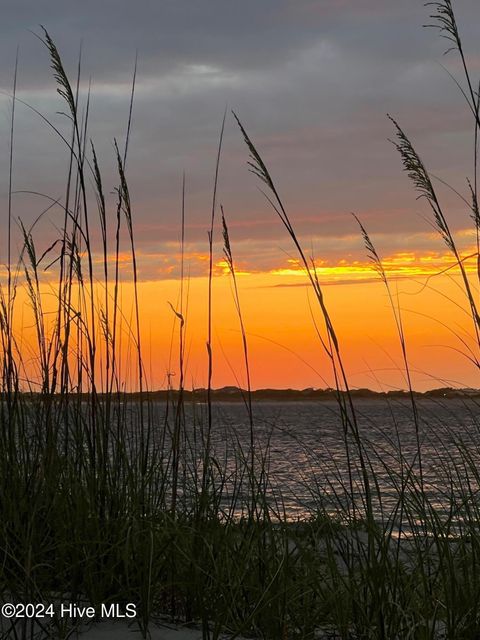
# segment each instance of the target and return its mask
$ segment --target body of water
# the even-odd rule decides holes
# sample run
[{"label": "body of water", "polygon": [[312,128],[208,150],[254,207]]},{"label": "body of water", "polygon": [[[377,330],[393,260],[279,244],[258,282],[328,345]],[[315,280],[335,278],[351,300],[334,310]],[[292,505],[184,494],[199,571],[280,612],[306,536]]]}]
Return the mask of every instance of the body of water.
[{"label": "body of water", "polygon": [[[435,508],[451,509],[453,495],[460,503],[468,487],[475,490],[479,481],[475,470],[480,468],[480,406],[474,399],[419,399],[416,404],[418,414],[416,420],[409,400],[359,399],[354,402],[360,445],[342,419],[338,404],[333,401],[309,402],[256,402],[253,407],[256,472],[263,468],[272,505],[280,510],[284,509],[291,520],[319,510],[334,512],[346,508],[353,488],[354,500],[360,509],[366,494],[361,465],[362,456],[373,489],[375,509],[379,516],[395,511],[400,491],[414,495],[422,482],[427,502]],[[250,423],[245,404],[220,402],[213,405],[212,447],[219,465],[229,471],[233,483],[242,456],[248,460],[250,448]],[[185,435],[189,451],[198,446],[205,435],[206,405],[190,406],[186,404]],[[154,407],[161,417],[166,405],[155,402]]]}]

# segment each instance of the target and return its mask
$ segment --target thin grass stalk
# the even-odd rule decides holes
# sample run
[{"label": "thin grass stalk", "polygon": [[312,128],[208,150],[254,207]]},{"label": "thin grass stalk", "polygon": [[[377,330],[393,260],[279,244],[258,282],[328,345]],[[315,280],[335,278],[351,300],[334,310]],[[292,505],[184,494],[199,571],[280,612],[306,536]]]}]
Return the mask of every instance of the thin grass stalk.
[{"label": "thin grass stalk", "polygon": [[400,343],[404,367],[415,430],[421,492],[424,493],[424,479],[421,447],[420,438],[420,423],[417,405],[414,394],[409,362],[407,352],[406,340],[399,306],[395,304],[388,279],[382,261],[365,228],[357,216],[353,214],[356,221],[360,228],[368,255],[374,269],[378,274],[386,289],[393,315]]},{"label": "thin grass stalk", "polygon": [[434,22],[423,26],[430,28],[435,28],[439,30],[441,36],[451,43],[451,46],[445,51],[445,55],[454,50],[458,51],[461,61],[464,74],[468,87],[468,97],[462,89],[462,93],[467,100],[478,125],[480,125],[478,107],[479,95],[475,93],[462,42],[451,0],[426,1],[425,6],[434,8],[434,12],[430,17]]},{"label": "thin grass stalk", "polygon": [[[76,219],[73,217],[73,225],[70,239],[68,234],[69,212],[74,161],[75,157],[73,145],[75,133],[72,126],[72,139],[70,147],[65,197],[63,228],[59,265],[59,273],[57,295],[58,302],[55,338],[56,344],[54,351],[55,355],[53,367],[52,384],[52,394],[56,389],[56,381],[58,368],[57,361],[61,354],[60,369],[60,388],[66,392],[69,386],[69,368],[68,357],[70,338],[70,324],[69,317],[70,313],[72,273],[73,265],[69,245],[74,246],[77,232]],[[63,394],[67,408],[68,406],[68,393]],[[68,441],[68,426],[66,437]]]},{"label": "thin grass stalk", "polygon": [[419,194],[419,198],[425,198],[433,213],[435,225],[440,235],[453,255],[460,272],[465,292],[470,308],[477,344],[480,345],[480,316],[466,271],[465,266],[461,258],[435,189],[434,189],[430,175],[406,134],[392,117],[388,116],[395,126],[397,140],[393,142],[401,157],[404,168]]},{"label": "thin grass stalk", "polygon": [[212,387],[213,365],[212,342],[212,294],[213,272],[213,239],[215,220],[217,193],[221,155],[227,110],[225,109],[222,121],[217,151],[214,180],[210,221],[210,228],[208,232],[209,253],[208,296],[207,342],[206,344],[208,360],[207,389],[207,436],[205,445],[202,478],[202,496],[200,508],[200,514],[203,514],[205,506],[203,503],[207,498],[207,489],[210,460],[211,436],[213,419],[212,408]]},{"label": "thin grass stalk", "polygon": [[[110,328],[110,294],[107,295],[108,289],[107,263],[104,250],[105,278],[105,287],[106,291],[105,302],[106,315],[105,320],[107,340],[111,344],[109,361],[110,369],[110,374],[106,373],[106,404],[107,416],[110,412],[114,389],[116,390],[117,398],[120,399],[120,384],[119,373],[117,364],[120,357],[119,348],[117,348],[119,329],[119,318],[122,314],[119,307],[120,283],[120,274],[119,270],[120,258],[120,244],[123,201],[123,192],[120,177],[120,184],[117,189],[115,241],[113,295],[112,304],[112,319]],[[123,156],[123,172],[125,172],[127,161],[131,129],[136,82],[138,54],[136,52],[129,105],[128,118]],[[116,152],[118,165],[119,152],[117,147]],[[143,418],[141,428],[143,434]]]},{"label": "thin grass stalk", "polygon": [[119,380],[117,377],[117,351],[116,346],[117,342],[118,320],[119,299],[120,277],[119,269],[120,257],[121,212],[122,206],[122,198],[120,189],[118,187],[117,192],[116,215],[115,244],[115,261],[114,259],[115,268],[113,289],[112,332],[112,369],[109,390],[110,395],[115,385],[119,394],[120,388]]},{"label": "thin grass stalk", "polygon": [[[333,373],[337,377],[337,365],[339,371],[342,384],[345,390],[340,407],[344,418],[354,438],[362,471],[362,480],[364,485],[366,504],[366,515],[369,526],[369,530],[374,528],[372,498],[367,468],[364,458],[359,428],[346,374],[341,356],[339,343],[332,322],[323,297],[323,292],[315,271],[313,273],[291,223],[289,217],[269,172],[264,162],[240,121],[235,113],[233,113],[250,153],[250,159],[248,163],[251,171],[266,185],[273,195],[273,199],[265,193],[264,194],[285,227],[297,250],[303,267],[313,288],[317,300],[326,326],[327,336],[330,345],[327,349],[323,341],[324,347],[332,363]],[[373,546],[370,551],[373,555]]]},{"label": "thin grass stalk", "polygon": [[7,288],[6,297],[3,287],[0,286],[0,329],[3,355],[2,362],[2,392],[1,397],[6,396],[6,406],[1,402],[3,444],[12,455],[15,445],[15,440],[13,423],[18,395],[18,374],[13,355],[13,318],[16,287],[12,282],[11,251],[12,197],[13,175],[13,160],[17,83],[18,61],[19,56],[17,47],[14,70],[11,117],[10,122],[9,161],[8,198],[7,207]]},{"label": "thin grass stalk", "polygon": [[[117,323],[118,315],[120,276],[119,272],[120,252],[121,215],[122,207],[122,191],[120,186],[116,191],[117,195],[116,216],[115,245],[115,258],[114,262],[115,266],[113,304],[112,334],[111,338],[112,342],[112,367],[110,380],[107,387],[109,396],[112,393],[114,386],[119,390],[119,381],[117,377],[116,360],[116,353]],[[138,56],[136,53],[130,97],[127,128],[125,138],[125,144],[123,156],[123,166],[125,172],[127,161],[131,129],[136,82]]]},{"label": "thin grass stalk", "polygon": [[14,369],[12,347],[13,315],[13,311],[14,293],[12,289],[12,276],[11,265],[12,257],[11,253],[12,237],[12,201],[13,167],[14,136],[15,122],[15,113],[17,86],[17,80],[19,51],[17,46],[14,70],[13,85],[12,104],[10,126],[9,157],[8,207],[7,238],[7,269],[8,273],[7,290],[7,315],[5,319],[7,332],[7,402],[10,407],[12,403],[12,394],[15,386],[13,381]]},{"label": "thin grass stalk", "polygon": [[151,427],[150,422],[148,422],[146,436],[144,428],[144,382],[141,338],[140,317],[138,283],[138,271],[133,226],[133,220],[129,190],[124,171],[123,163],[116,140],[115,147],[117,159],[117,166],[120,179],[120,186],[123,211],[125,216],[130,243],[133,273],[135,326],[136,330],[135,341],[138,371],[139,393],[140,440],[141,456],[141,479],[142,477],[141,500],[143,505],[145,499],[144,492],[144,484],[147,472],[148,454],[150,449]]},{"label": "thin grass stalk", "polygon": [[174,429],[172,441],[172,454],[173,458],[172,467],[172,494],[171,509],[173,517],[176,518],[176,509],[178,485],[178,480],[180,456],[180,440],[181,428],[185,421],[184,404],[184,368],[185,346],[184,332],[185,330],[184,307],[184,262],[185,240],[185,172],[182,181],[181,227],[180,251],[181,255],[180,264],[180,290],[179,311],[176,311],[170,303],[172,310],[179,321],[179,382],[177,399],[174,418]]},{"label": "thin grass stalk", "polygon": [[251,494],[251,505],[252,515],[256,510],[257,504],[256,504],[254,480],[255,476],[255,448],[254,425],[250,368],[248,345],[246,332],[240,303],[240,299],[234,262],[228,228],[225,217],[223,206],[221,206],[223,236],[224,242],[224,256],[226,261],[232,278],[233,288],[234,302],[240,326],[246,378],[247,386],[246,403],[249,421],[250,439],[250,472]]},{"label": "thin grass stalk", "polygon": [[[356,519],[357,508],[354,496],[354,490],[352,456],[349,441],[349,422],[348,409],[341,388],[341,383],[335,363],[333,355],[333,346],[331,337],[327,333],[327,344],[321,334],[311,307],[310,312],[315,331],[330,361],[335,382],[335,394],[337,403],[340,409],[341,419],[343,427],[343,438],[347,461],[347,470],[349,482],[349,492],[350,502],[348,505],[349,516],[350,514],[350,504],[351,502],[351,514],[353,521]],[[318,289],[320,286],[315,259],[312,258],[311,265],[314,280]]]}]

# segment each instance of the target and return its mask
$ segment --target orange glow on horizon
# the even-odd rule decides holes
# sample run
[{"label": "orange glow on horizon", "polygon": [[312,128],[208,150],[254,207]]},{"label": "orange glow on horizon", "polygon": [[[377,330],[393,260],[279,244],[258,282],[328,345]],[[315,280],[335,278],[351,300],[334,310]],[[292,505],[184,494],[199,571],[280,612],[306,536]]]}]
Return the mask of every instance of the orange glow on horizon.
[{"label": "orange glow on horizon", "polygon": [[[289,260],[288,266],[261,272],[238,269],[237,273],[241,308],[247,335],[253,388],[298,388],[335,386],[331,368],[316,331],[324,335],[324,323],[305,274],[296,260]],[[442,386],[477,386],[477,370],[461,351],[475,347],[474,333],[466,299],[452,257],[437,253],[397,252],[382,260],[395,299],[400,305],[414,387],[420,390]],[[406,387],[403,363],[393,314],[385,288],[369,262],[340,260],[337,264],[319,261],[316,270],[321,284],[331,285],[323,294],[336,331],[351,386],[386,390]],[[178,359],[179,322],[170,305],[179,312],[180,281],[175,278],[139,282],[139,294],[144,367],[149,389],[165,388],[169,379],[174,387],[179,380]],[[245,384],[245,369],[239,321],[236,313],[228,264],[217,259],[213,284],[213,329],[214,387]],[[184,282],[184,304],[186,355],[186,384],[187,388],[207,386],[207,277],[198,275]],[[135,359],[133,285],[123,281],[120,293],[122,316],[122,375],[128,388],[135,389],[137,377]],[[15,317],[26,370],[36,373],[35,330],[25,290],[19,288]],[[55,305],[54,285],[43,288],[45,316],[52,327],[52,310]],[[95,293],[97,312],[102,306],[105,292],[99,284]],[[467,273],[475,273],[476,260],[464,260]],[[104,366],[104,355],[99,347],[98,367]]]}]

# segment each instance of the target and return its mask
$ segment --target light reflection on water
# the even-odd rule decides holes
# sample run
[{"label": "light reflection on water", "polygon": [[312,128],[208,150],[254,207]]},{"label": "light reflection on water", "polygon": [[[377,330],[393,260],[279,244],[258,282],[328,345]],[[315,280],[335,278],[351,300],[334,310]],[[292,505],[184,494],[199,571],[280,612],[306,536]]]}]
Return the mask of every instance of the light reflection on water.
[{"label": "light reflection on water", "polygon": [[[254,405],[254,429],[257,463],[261,452],[267,453],[268,485],[269,495],[282,503],[289,518],[304,517],[319,509],[332,514],[345,510],[349,502],[347,496],[352,482],[356,507],[361,511],[365,494],[357,446],[350,432],[348,437],[351,475],[350,479],[343,428],[337,404],[333,401],[313,402],[259,402]],[[472,399],[421,399],[417,401],[421,458],[425,498],[429,507],[447,513],[452,507],[452,499],[464,506],[466,492],[470,497],[479,489],[475,469],[480,467],[480,406]],[[406,400],[360,399],[354,402],[362,446],[374,495],[374,508],[378,518],[391,514],[397,506],[402,484],[419,488],[420,468],[417,450],[417,438],[410,402]],[[216,455],[233,474],[235,467],[235,454],[239,444],[247,458],[250,441],[250,429],[247,411],[242,403],[221,403],[214,404],[212,442]],[[190,406],[185,407],[187,439],[200,441],[201,424],[206,425],[206,406]],[[420,495],[409,489],[406,494],[413,512]],[[162,403],[154,403],[154,408],[160,417],[166,406]]]}]

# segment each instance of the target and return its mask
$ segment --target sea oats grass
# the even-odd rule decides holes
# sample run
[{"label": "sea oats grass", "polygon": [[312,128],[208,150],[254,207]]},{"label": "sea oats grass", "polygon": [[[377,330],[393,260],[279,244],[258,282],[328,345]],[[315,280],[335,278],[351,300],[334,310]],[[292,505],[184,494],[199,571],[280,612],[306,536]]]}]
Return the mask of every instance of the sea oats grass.
[{"label": "sea oats grass", "polygon": [[[266,163],[239,118],[235,117],[250,153],[249,165],[297,252],[324,323],[319,337],[336,383],[334,417],[343,441],[343,459],[318,456],[292,432],[289,437],[305,452],[305,488],[310,495],[299,519],[290,514],[285,496],[274,481],[271,443],[279,424],[261,436],[253,399],[247,327],[240,303],[244,293],[237,275],[234,244],[222,206],[223,251],[232,282],[247,384],[243,392],[247,438],[232,430],[228,438],[217,432],[212,379],[216,355],[213,348],[214,257],[221,156],[226,116],[222,122],[216,159],[208,241],[208,387],[186,400],[188,306],[184,269],[186,180],[182,187],[180,301],[171,305],[178,327],[178,389],[169,384],[167,402],[159,403],[149,388],[143,352],[134,208],[128,184],[127,159],[135,90],[135,70],[124,142],[113,144],[117,181],[112,203],[94,142],[89,139],[90,96],[81,97],[81,63],[71,84],[54,41],[45,30],[42,36],[66,111],[67,135],[40,113],[40,117],[64,145],[68,173],[62,199],[36,194],[62,215],[57,238],[46,250],[38,249],[35,225],[20,221],[23,245],[16,265],[12,255],[12,181],[15,125],[16,71],[12,100],[8,218],[8,271],[0,290],[1,379],[0,386],[0,588],[3,601],[137,604],[136,626],[145,639],[160,619],[199,625],[204,639],[218,639],[223,634],[279,640],[324,638],[402,640],[478,638],[480,631],[480,451],[477,439],[451,439],[455,416],[432,435],[433,418],[415,399],[401,310],[390,289],[389,277],[370,236],[359,220],[368,255],[387,290],[398,335],[409,394],[407,410],[415,429],[415,446],[411,450],[403,443],[401,421],[405,406],[388,399],[394,430],[368,421],[350,387],[341,344],[314,261],[308,258]],[[414,186],[430,207],[436,229],[451,252],[463,287],[476,349],[480,327],[475,288],[431,176],[404,130],[393,120],[397,151]],[[432,3],[432,20],[460,56],[465,74],[464,96],[472,116],[477,141],[479,104],[450,1]],[[3,638],[70,638],[77,621],[57,618],[46,621],[2,621]],[[134,298],[132,314],[121,306],[120,256],[124,243],[129,247]],[[19,287],[26,291],[35,328],[32,344],[24,345],[16,322]],[[479,238],[476,157],[468,195],[469,211]]]}]

